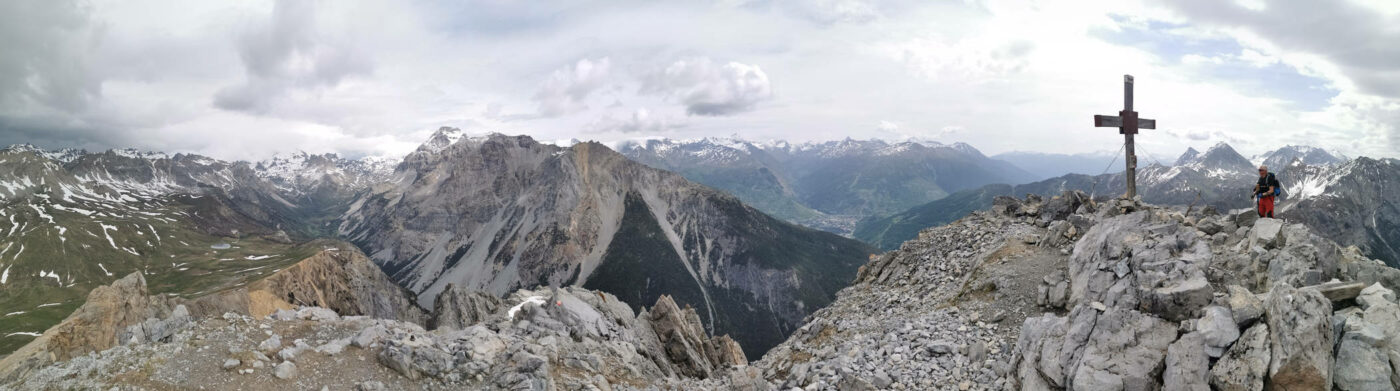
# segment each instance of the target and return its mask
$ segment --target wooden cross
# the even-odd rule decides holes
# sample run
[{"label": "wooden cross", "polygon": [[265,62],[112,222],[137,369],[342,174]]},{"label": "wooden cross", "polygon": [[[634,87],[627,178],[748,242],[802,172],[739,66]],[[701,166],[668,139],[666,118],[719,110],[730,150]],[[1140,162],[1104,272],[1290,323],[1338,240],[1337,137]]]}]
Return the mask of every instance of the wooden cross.
[{"label": "wooden cross", "polygon": [[1138,133],[1138,129],[1155,129],[1155,120],[1139,118],[1138,113],[1133,110],[1133,88],[1134,80],[1131,75],[1124,75],[1124,109],[1116,116],[1094,115],[1095,127],[1117,127],[1125,137],[1126,167],[1127,196],[1130,200],[1136,196],[1136,190],[1135,171],[1137,162],[1134,149],[1134,135]]}]

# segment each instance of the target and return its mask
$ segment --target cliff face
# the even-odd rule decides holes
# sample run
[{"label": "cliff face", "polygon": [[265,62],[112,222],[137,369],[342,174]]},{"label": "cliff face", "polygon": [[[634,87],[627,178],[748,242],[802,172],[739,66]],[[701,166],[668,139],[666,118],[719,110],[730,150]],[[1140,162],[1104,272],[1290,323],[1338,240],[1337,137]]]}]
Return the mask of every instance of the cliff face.
[{"label": "cliff face", "polygon": [[427,309],[448,285],[500,295],[535,286],[578,286],[610,292],[635,306],[669,295],[682,304],[694,306],[707,330],[731,334],[755,355],[783,339],[810,310],[826,305],[835,291],[846,284],[871,249],[853,240],[788,224],[749,208],[730,195],[687,181],[682,176],[635,163],[597,143],[582,143],[566,148],[540,144],[529,138],[498,135],[452,140],[445,130],[403,161],[392,184],[380,187],[355,201],[340,227],[341,234],[364,249],[392,278],[416,294],[419,303]]}]

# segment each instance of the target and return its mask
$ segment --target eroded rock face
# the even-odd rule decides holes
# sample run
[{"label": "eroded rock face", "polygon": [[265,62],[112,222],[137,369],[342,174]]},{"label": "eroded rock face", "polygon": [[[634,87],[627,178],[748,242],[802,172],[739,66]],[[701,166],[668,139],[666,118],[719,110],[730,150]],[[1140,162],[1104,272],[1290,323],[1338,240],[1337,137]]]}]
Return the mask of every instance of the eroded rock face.
[{"label": "eroded rock face", "polygon": [[1285,285],[1276,285],[1266,302],[1267,322],[1269,326],[1272,357],[1269,368],[1269,379],[1271,386],[1280,389],[1299,389],[1325,390],[1331,388],[1333,360],[1332,351],[1334,339],[1331,301],[1314,289],[1298,289]]},{"label": "eroded rock face", "polygon": [[164,339],[189,321],[188,312],[182,307],[177,308],[176,315],[164,320],[155,317],[170,311],[161,307],[148,296],[145,279],[140,272],[136,272],[115,281],[111,284],[93,289],[89,294],[86,302],[64,320],[9,356],[0,361],[0,384],[24,377],[35,369],[54,362],[108,349],[122,342],[154,340]]},{"label": "eroded rock face", "polygon": [[448,285],[435,301],[433,314],[428,327],[435,329],[461,329],[474,324],[485,321],[489,316],[497,312],[503,304],[499,297],[483,291],[472,291],[453,285]]},{"label": "eroded rock face", "polygon": [[[327,249],[314,255],[247,287],[251,298],[261,291],[292,306],[316,306],[328,308],[341,315],[362,315],[376,318],[402,320],[425,325],[427,318],[425,312],[411,299],[412,295],[396,284],[365,256],[354,248],[341,249]],[[255,317],[267,316],[257,308],[252,308],[249,313]]]},{"label": "eroded rock face", "polygon": [[1099,302],[1110,307],[1139,310],[1173,321],[1185,320],[1211,302],[1213,290],[1201,268],[1211,260],[1211,250],[1194,229],[1182,229],[1181,225],[1171,222],[1155,223],[1150,211],[1141,211],[1106,219],[1094,226],[1076,245],[1070,259],[1071,304]]}]

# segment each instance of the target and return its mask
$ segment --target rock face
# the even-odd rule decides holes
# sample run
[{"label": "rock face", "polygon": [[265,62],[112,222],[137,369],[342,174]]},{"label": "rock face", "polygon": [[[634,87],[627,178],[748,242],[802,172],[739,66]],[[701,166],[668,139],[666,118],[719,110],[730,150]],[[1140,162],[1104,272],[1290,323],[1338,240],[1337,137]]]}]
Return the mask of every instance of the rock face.
[{"label": "rock face", "polygon": [[[251,298],[261,290],[292,305],[330,308],[342,315],[362,315],[376,318],[402,320],[421,324],[426,323],[426,315],[410,298],[405,291],[392,281],[360,252],[352,247],[345,249],[328,249],[247,287]],[[252,308],[249,313],[255,317],[266,316],[258,308]]]},{"label": "rock face", "polygon": [[61,361],[93,352],[105,350],[123,342],[122,335],[127,335],[126,341],[139,342],[164,339],[187,323],[189,319],[188,313],[182,306],[167,320],[156,319],[164,310],[148,296],[144,277],[139,273],[133,273],[107,286],[98,287],[90,292],[86,303],[65,319],[22,348],[0,361],[0,384],[22,378],[34,370],[56,361]]},{"label": "rock face", "polygon": [[502,305],[501,299],[491,294],[480,291],[469,291],[450,284],[438,297],[435,301],[433,313],[428,327],[434,329],[444,328],[449,329],[461,329],[485,321],[487,317],[499,310]]},{"label": "rock face", "polygon": [[747,206],[731,195],[687,181],[683,176],[638,164],[598,143],[579,143],[567,148],[543,144],[525,136],[450,137],[458,131],[447,127],[399,164],[394,182],[374,189],[353,202],[338,231],[360,247],[397,282],[411,290],[424,308],[430,308],[448,284],[498,295],[539,286],[578,286],[613,293],[634,306],[655,302],[662,294],[696,308],[706,328],[735,336],[755,356],[783,339],[812,311],[829,303],[838,289],[848,283],[873,250],[860,242],[782,222]]},{"label": "rock face", "polygon": [[1099,302],[1110,307],[1139,310],[1174,321],[1187,319],[1211,302],[1213,290],[1201,268],[1212,259],[1211,249],[1195,230],[1187,229],[1176,223],[1153,223],[1150,211],[1141,211],[1106,219],[1090,229],[1076,245],[1070,260],[1071,292],[1070,303],[1075,305]]},{"label": "rock face", "polygon": [[413,302],[411,294],[397,285],[364,255],[352,246],[342,244],[337,247],[329,247],[285,269],[243,287],[196,299],[188,303],[196,317],[216,316],[228,312],[264,317],[276,311],[304,306],[325,307],[344,315],[361,315],[384,319],[394,319],[423,324],[427,323],[427,314]]}]

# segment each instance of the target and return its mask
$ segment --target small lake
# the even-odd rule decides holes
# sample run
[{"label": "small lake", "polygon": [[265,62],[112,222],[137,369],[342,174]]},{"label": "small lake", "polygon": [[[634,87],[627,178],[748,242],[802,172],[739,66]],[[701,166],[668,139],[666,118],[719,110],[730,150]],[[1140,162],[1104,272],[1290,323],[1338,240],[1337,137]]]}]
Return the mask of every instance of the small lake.
[{"label": "small lake", "polygon": [[230,249],[231,245],[227,243],[218,243],[210,246],[213,249],[219,250]]}]

